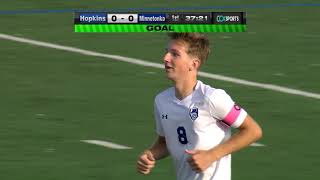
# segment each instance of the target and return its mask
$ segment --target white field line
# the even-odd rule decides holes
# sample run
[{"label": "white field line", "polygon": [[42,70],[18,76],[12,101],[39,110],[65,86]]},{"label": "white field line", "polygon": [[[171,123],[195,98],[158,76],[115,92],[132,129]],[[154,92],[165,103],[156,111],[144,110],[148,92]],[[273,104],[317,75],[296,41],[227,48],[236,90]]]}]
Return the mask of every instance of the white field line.
[{"label": "white field line", "polygon": [[253,143],[249,146],[256,147],[262,147],[266,145],[259,143],[258,143]]},{"label": "white field line", "polygon": [[[92,144],[93,144],[109,148],[114,149],[122,149],[120,150],[128,149],[132,149],[132,147],[124,146],[125,145],[116,144],[111,142],[98,140],[81,140],[81,142]],[[249,146],[256,147],[263,147],[266,145],[259,143],[253,143]]]},{"label": "white field line", "polygon": [[116,149],[132,149],[132,147],[124,146],[125,145],[116,144],[111,142],[98,140],[81,140],[81,142],[90,143],[88,144],[93,144],[109,148]]},{"label": "white field line", "polygon": [[[115,60],[143,66],[158,68],[162,69],[164,65],[157,63],[149,62],[144,60],[133,58],[116,55],[106,54],[82,49],[73,47],[60,45],[51,43],[44,42],[8,35],[0,33],[0,39],[4,39],[18,42],[25,43],[38,46],[50,48],[77,53],[90,56],[102,57]],[[290,94],[318,99],[320,99],[320,94],[289,88],[271,84],[259,83],[231,77],[226,76],[217,74],[213,74],[204,72],[199,72],[199,76],[223,81],[232,82],[232,83],[261,88],[275,91]]]}]

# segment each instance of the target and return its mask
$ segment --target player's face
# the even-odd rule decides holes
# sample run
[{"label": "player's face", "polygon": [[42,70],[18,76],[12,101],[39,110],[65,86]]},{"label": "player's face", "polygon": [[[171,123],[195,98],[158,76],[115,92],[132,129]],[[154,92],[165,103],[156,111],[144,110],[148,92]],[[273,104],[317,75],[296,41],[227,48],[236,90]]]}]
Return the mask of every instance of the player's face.
[{"label": "player's face", "polygon": [[164,59],[165,70],[169,79],[176,81],[180,79],[186,78],[188,73],[190,72],[190,69],[192,65],[192,57],[188,54],[187,53],[187,47],[186,43],[179,41],[172,40],[169,44],[167,49],[166,47],[166,51],[163,59]]}]

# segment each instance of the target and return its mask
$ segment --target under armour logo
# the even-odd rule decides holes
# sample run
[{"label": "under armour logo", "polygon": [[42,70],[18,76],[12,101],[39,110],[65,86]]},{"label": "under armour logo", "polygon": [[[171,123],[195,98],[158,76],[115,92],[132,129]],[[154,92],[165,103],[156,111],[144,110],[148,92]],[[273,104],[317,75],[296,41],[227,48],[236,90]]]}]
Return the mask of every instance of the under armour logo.
[{"label": "under armour logo", "polygon": [[162,114],[162,119],[165,119],[163,118],[168,119],[168,115],[167,114],[163,115],[165,114]]}]

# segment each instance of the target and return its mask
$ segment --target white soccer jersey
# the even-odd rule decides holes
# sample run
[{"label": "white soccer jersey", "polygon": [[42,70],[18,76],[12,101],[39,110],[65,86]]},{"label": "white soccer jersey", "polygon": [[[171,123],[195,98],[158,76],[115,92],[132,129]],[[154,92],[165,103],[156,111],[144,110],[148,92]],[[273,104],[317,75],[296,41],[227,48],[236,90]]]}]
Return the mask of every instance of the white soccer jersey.
[{"label": "white soccer jersey", "polygon": [[203,173],[197,173],[193,171],[187,161],[189,155],[185,153],[185,149],[192,150],[207,150],[216,146],[229,138],[231,134],[230,126],[237,128],[241,125],[247,115],[246,111],[238,107],[224,90],[213,88],[198,81],[195,89],[193,93],[182,100],[177,99],[175,95],[175,91],[174,87],[169,88],[156,96],[154,105],[156,124],[156,128],[158,135],[165,137],[168,149],[173,159],[176,170],[176,175],[178,180],[231,180],[231,155],[227,155],[214,163]]}]

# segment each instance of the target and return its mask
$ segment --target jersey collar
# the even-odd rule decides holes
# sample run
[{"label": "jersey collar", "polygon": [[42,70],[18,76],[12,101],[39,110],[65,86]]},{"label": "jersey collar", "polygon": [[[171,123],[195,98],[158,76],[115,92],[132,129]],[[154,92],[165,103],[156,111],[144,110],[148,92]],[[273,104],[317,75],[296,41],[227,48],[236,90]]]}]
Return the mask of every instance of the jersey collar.
[{"label": "jersey collar", "polygon": [[196,96],[200,93],[197,93],[200,88],[200,87],[202,83],[201,81],[197,80],[197,82],[196,86],[194,90],[191,94],[184,98],[185,99],[179,100],[175,95],[175,89],[173,88],[172,87],[173,91],[172,95],[173,101],[173,102],[179,105],[183,105],[184,106],[189,107],[191,106],[193,101],[198,97]]}]

